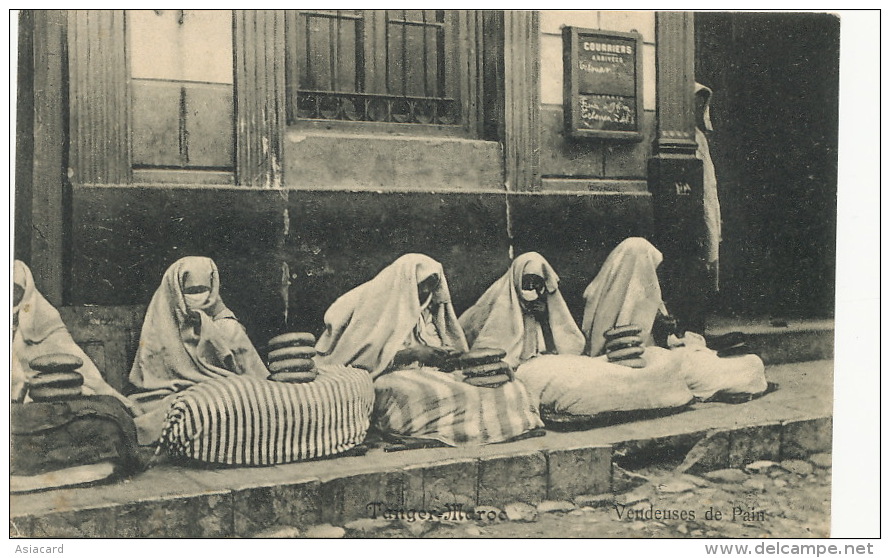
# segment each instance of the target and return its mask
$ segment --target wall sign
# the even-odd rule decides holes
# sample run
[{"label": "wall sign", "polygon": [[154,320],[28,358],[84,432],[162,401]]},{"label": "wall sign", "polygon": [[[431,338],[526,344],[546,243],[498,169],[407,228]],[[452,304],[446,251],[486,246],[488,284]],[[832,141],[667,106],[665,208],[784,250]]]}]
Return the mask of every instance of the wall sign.
[{"label": "wall sign", "polygon": [[641,123],[642,113],[642,36],[637,33],[614,32],[572,27],[563,27],[564,104],[566,133],[573,137],[638,141],[642,139]]}]

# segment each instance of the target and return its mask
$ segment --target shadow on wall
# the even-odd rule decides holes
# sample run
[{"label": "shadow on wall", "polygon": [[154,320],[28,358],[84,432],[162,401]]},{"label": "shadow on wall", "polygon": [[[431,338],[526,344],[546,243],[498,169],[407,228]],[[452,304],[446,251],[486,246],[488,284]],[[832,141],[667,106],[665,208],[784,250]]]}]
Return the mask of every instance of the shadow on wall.
[{"label": "shadow on wall", "polygon": [[[74,186],[72,305],[147,305],[168,265],[185,255],[205,255],[217,261],[221,275],[221,295],[244,324],[257,346],[284,329],[321,332],[324,312],[337,297],[368,280],[401,254],[420,251],[440,261],[446,270],[456,311],[463,312],[509,267],[510,229],[515,253],[538,251],[551,261],[562,278],[562,290],[578,320],[583,309],[581,294],[611,249],[627,236],[648,236],[651,231],[651,205],[648,196],[571,194],[565,195],[510,194],[512,226],[507,228],[506,195],[493,193],[464,193],[304,191],[294,192],[231,188],[160,188]],[[289,269],[287,322],[285,316],[282,264]]]},{"label": "shadow on wall", "polygon": [[268,337],[283,327],[280,248],[283,242],[284,225],[282,195],[280,191],[226,188],[106,187],[75,186],[73,191],[71,305],[147,305],[158,286],[167,267],[180,258],[191,255],[208,256],[217,262],[221,276],[221,294],[226,303],[246,326],[254,342]]}]

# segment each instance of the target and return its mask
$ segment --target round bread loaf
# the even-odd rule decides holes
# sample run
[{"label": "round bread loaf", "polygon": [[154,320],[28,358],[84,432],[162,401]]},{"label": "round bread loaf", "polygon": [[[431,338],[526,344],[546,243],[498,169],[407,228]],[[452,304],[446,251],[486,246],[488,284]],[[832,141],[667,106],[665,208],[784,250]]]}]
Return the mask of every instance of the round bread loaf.
[{"label": "round bread loaf", "polygon": [[290,346],[277,349],[268,353],[268,358],[269,362],[274,362],[291,359],[312,359],[317,353],[314,347],[306,346]]},{"label": "round bread loaf", "polygon": [[607,355],[609,361],[617,361],[626,359],[637,358],[643,355],[645,348],[641,346],[631,346],[633,347],[628,347],[609,352]]},{"label": "round bread loaf", "polygon": [[479,348],[458,355],[455,360],[464,368],[488,364],[497,363],[506,357],[506,353],[503,349]]},{"label": "round bread loaf", "polygon": [[280,348],[297,346],[314,347],[316,340],[314,335],[310,333],[300,332],[292,332],[276,336],[269,340],[267,344],[269,351],[273,351]]},{"label": "round bread loaf", "polygon": [[440,369],[447,371],[459,369],[465,369],[471,367],[497,363],[503,359],[506,355],[505,351],[501,349],[485,348],[478,348],[446,358]]},{"label": "round bread loaf", "polygon": [[465,377],[464,382],[477,387],[490,387],[492,388],[501,386],[510,381],[510,377],[506,374],[497,374],[499,375],[487,376]]},{"label": "round bread loaf", "polygon": [[629,347],[633,347],[642,345],[643,341],[641,337],[637,336],[626,336],[613,339],[607,342],[604,347],[606,352],[617,350]]},{"label": "round bread loaf", "polygon": [[500,374],[507,374],[511,367],[506,362],[500,361],[494,363],[475,366],[462,369],[463,375],[470,377],[475,377],[492,376]]},{"label": "round bread loaf", "polygon": [[617,338],[629,336],[639,336],[642,332],[642,327],[631,324],[629,325],[616,326],[605,331],[603,335],[607,340],[611,340]]},{"label": "round bread loaf", "polygon": [[304,383],[312,381],[316,379],[318,375],[318,370],[310,370],[312,371],[294,372],[279,372],[271,374],[268,379],[272,381],[292,383]]},{"label": "round bread loaf", "polygon": [[82,396],[82,390],[80,386],[70,387],[32,386],[29,389],[29,394],[32,400],[36,402],[70,399],[76,398]]},{"label": "round bread loaf", "polygon": [[269,368],[270,372],[305,372],[313,370],[316,367],[314,361],[310,359],[303,359],[295,358],[293,359],[281,360],[270,363]]},{"label": "round bread loaf", "polygon": [[41,388],[80,388],[84,382],[84,378],[80,373],[72,371],[65,371],[63,372],[46,372],[40,373],[31,378],[28,383],[32,389],[36,387]]},{"label": "round bread loaf", "polygon": [[612,362],[614,363],[623,366],[634,368],[645,368],[646,364],[645,358],[637,357],[635,358],[631,358]]},{"label": "round bread loaf", "polygon": [[31,360],[29,364],[32,369],[42,372],[58,372],[71,371],[83,366],[83,360],[77,356],[63,353],[54,353],[39,356]]}]

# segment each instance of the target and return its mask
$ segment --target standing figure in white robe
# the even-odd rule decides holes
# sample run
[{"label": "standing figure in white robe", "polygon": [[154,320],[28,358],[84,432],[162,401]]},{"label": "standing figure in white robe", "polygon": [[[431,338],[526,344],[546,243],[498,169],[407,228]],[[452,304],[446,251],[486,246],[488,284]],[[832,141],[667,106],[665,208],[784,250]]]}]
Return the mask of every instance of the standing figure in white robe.
[{"label": "standing figure in white robe", "polygon": [[707,269],[713,293],[719,291],[719,246],[722,239],[722,227],[721,212],[715,168],[711,157],[707,135],[713,128],[710,116],[710,101],[712,94],[712,89],[696,82],[695,87],[696,115],[696,141],[697,145],[696,156],[703,164],[703,191],[706,232],[705,245],[707,256]]}]

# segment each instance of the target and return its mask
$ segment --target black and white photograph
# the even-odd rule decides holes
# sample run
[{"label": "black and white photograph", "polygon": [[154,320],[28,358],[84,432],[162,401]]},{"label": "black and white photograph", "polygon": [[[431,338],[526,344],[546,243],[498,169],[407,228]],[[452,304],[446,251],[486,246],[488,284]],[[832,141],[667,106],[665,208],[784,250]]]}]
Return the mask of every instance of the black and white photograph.
[{"label": "black and white photograph", "polygon": [[[859,252],[840,242],[845,225],[874,237],[879,187],[877,154],[860,181],[842,180],[848,118],[870,131],[881,116],[877,105],[841,113],[849,20],[880,19],[880,12],[494,9],[290,9],[27,9],[10,11],[10,258],[9,554],[81,552],[92,539],[700,539],[699,554],[795,553],[775,540],[879,537],[879,374],[877,266],[854,276],[861,290],[850,294],[843,259]],[[862,366],[846,365],[840,318],[866,308],[853,335],[873,343]],[[834,511],[863,488],[838,489],[840,479],[872,483],[857,520]],[[857,386],[853,415],[836,406],[837,378]],[[872,542],[847,539],[823,554],[873,554]],[[859,214],[842,212],[841,193],[860,190]],[[860,83],[863,92],[880,88],[873,75]]]}]

